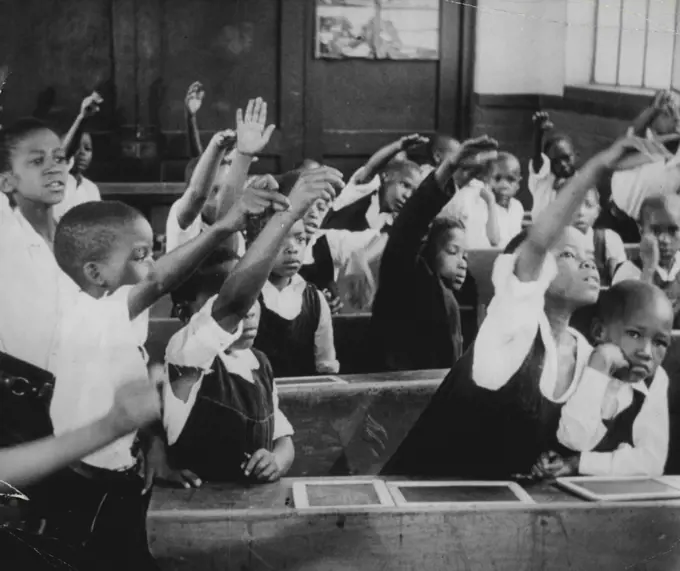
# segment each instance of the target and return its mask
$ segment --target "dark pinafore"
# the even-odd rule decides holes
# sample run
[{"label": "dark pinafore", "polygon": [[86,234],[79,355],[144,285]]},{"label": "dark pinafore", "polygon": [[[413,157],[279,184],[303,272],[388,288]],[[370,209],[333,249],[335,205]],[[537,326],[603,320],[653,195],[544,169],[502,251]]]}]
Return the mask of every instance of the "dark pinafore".
[{"label": "dark pinafore", "polygon": [[305,265],[300,269],[299,274],[308,282],[314,285],[320,290],[329,289],[333,290],[335,286],[335,269],[327,238],[324,234],[315,243],[312,248],[312,252],[314,260],[312,264]]},{"label": "dark pinafore", "polygon": [[336,211],[331,210],[327,215],[323,227],[325,228],[344,229],[357,232],[366,230],[370,227],[366,217],[367,212],[371,205],[375,193],[371,193],[366,196],[359,199]]},{"label": "dark pinafore", "polygon": [[[519,369],[503,387],[495,392],[478,386],[472,381],[472,366],[475,348],[474,343],[453,367],[425,410],[396,452],[383,468],[382,474],[432,478],[444,477],[486,479],[504,479],[516,474],[528,474],[541,453],[553,449],[557,443],[556,436],[562,405],[549,400],[542,395],[539,385],[545,354],[545,348],[539,332],[530,351]],[[480,358],[493,359],[494,355],[479,355]]]},{"label": "dark pinafore", "polygon": [[611,452],[616,450],[622,444],[626,444],[633,445],[633,425],[646,399],[645,395],[639,391],[633,390],[633,400],[631,405],[611,419],[602,421],[607,429],[606,434],[593,450],[595,452]]},{"label": "dark pinafore", "polygon": [[[662,280],[657,272],[654,273],[654,285],[662,289],[673,305],[673,309],[675,317],[673,329],[677,329],[680,328],[680,272],[673,280],[669,282]],[[643,267],[642,261],[639,255],[637,255],[630,260],[636,267],[642,271]]]},{"label": "dark pinafore", "polygon": [[307,284],[303,294],[302,308],[300,314],[293,320],[285,319],[267,307],[260,295],[261,317],[258,332],[254,346],[268,356],[275,377],[308,376],[316,374],[315,343],[315,336],[320,320],[321,305],[317,288],[311,284]]},{"label": "dark pinafore", "polygon": [[228,371],[220,358],[215,359],[211,373],[205,375],[190,415],[178,440],[170,448],[170,459],[174,466],[191,470],[206,481],[242,481],[245,477],[241,468],[247,454],[251,454],[262,448],[272,451],[273,445],[274,414],[273,401],[273,374],[266,356],[259,351],[253,350],[260,366],[253,374],[254,383]]}]

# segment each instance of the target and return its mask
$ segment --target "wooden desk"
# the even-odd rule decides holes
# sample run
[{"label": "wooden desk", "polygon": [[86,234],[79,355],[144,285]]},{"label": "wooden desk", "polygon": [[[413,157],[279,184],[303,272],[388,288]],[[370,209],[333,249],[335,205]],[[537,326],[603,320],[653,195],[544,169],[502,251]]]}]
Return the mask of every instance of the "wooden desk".
[{"label": "wooden desk", "polygon": [[408,508],[322,508],[301,512],[292,507],[292,479],[245,489],[228,485],[208,485],[196,491],[155,489],[147,523],[152,550],[162,568],[169,571],[235,569],[243,571],[372,571],[379,569],[394,571],[431,571],[604,570],[672,571],[680,568],[680,552],[677,548],[677,531],[680,527],[680,502],[658,502],[602,504],[585,503],[545,484],[526,489],[538,504],[513,507],[453,510],[443,507],[426,509]]}]

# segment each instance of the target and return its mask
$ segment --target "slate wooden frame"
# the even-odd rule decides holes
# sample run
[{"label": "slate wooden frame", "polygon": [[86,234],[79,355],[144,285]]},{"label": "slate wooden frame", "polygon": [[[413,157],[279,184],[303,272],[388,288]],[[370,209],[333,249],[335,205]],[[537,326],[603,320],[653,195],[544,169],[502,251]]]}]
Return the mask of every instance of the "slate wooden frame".
[{"label": "slate wooden frame", "polygon": [[[680,499],[680,478],[674,477],[651,477],[647,476],[633,477],[577,476],[579,477],[566,477],[557,479],[556,484],[560,487],[586,500],[597,502],[645,501]],[[630,482],[633,481],[653,481],[676,491],[662,492],[611,494],[603,494],[595,492],[578,484],[590,482]]]},{"label": "slate wooden frame", "polygon": [[[490,507],[500,506],[504,507],[513,506],[523,506],[536,503],[533,499],[517,482],[503,481],[392,481],[387,483],[387,487],[393,497],[396,507],[416,507],[420,508],[449,507],[465,508],[485,506]],[[501,487],[510,490],[516,497],[517,501],[459,502],[451,502],[447,501],[437,502],[428,502],[408,501],[404,496],[400,488],[410,488],[443,487]]]},{"label": "slate wooden frame", "polygon": [[[362,509],[380,507],[394,507],[395,503],[384,481],[376,478],[358,479],[353,479],[349,480],[345,479],[313,479],[293,482],[292,492],[295,509],[344,509],[348,508],[353,509],[359,508]],[[354,504],[334,506],[316,506],[310,505],[307,490],[307,486],[334,486],[369,485],[373,486],[380,503],[378,504]]]}]

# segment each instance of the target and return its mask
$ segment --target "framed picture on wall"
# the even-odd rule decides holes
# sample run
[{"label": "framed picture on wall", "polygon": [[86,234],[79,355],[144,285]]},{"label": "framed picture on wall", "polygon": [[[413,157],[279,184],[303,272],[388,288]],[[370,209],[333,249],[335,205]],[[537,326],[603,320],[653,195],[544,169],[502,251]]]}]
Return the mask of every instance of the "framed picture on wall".
[{"label": "framed picture on wall", "polygon": [[317,0],[316,9],[316,57],[326,59],[362,58],[367,59],[423,60],[435,60],[439,58],[439,40],[440,6],[439,0]]}]

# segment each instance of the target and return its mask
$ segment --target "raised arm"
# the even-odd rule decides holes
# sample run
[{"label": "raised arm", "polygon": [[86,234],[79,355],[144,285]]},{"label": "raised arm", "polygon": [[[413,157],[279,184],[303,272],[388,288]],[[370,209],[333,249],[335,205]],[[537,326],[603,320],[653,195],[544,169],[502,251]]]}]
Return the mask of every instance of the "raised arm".
[{"label": "raised arm", "polygon": [[495,196],[486,184],[479,192],[487,207],[488,215],[486,228],[486,232],[489,242],[492,247],[497,247],[501,240],[501,234],[497,211],[495,207],[496,201]]},{"label": "raised arm", "polygon": [[36,441],[0,450],[0,493],[10,493],[39,480],[100,449],[121,437],[160,418],[159,378],[161,371],[155,370],[152,374],[152,382],[147,378],[131,382],[118,389],[113,407],[105,417],[91,424],[56,437],[52,436]]},{"label": "raised arm", "polygon": [[228,173],[218,195],[218,217],[226,215],[231,206],[243,190],[248,176],[249,169],[255,155],[261,152],[268,143],[275,128],[274,124],[266,127],[267,113],[267,104],[260,98],[249,100],[245,113],[239,108],[236,114],[236,152]]},{"label": "raised arm", "polygon": [[82,101],[80,111],[74,122],[67,133],[64,137],[62,142],[67,158],[71,158],[75,153],[79,145],[85,121],[96,114],[99,110],[100,106],[103,101],[102,97],[95,91]]},{"label": "raised arm", "polygon": [[235,142],[235,133],[229,129],[215,134],[201,156],[191,177],[189,185],[180,200],[177,211],[177,222],[180,229],[186,229],[200,214],[208,198],[213,186],[214,181],[222,159],[226,151]]},{"label": "raised arm", "polygon": [[417,134],[413,134],[403,137],[380,149],[370,157],[366,164],[362,166],[358,174],[355,178],[355,183],[362,184],[368,182],[384,169],[391,159],[399,153],[427,143],[428,139]]},{"label": "raised arm", "polygon": [[658,152],[659,143],[635,137],[627,137],[617,141],[608,149],[598,154],[585,164],[566,184],[556,197],[539,215],[530,229],[527,238],[518,249],[515,274],[521,282],[530,282],[538,280],[547,253],[557,242],[573,218],[575,212],[583,201],[588,190],[597,186],[599,180],[609,172],[628,168],[636,162],[637,155],[648,155]]},{"label": "raised arm", "polygon": [[532,120],[534,125],[533,134],[531,169],[535,173],[539,173],[543,166],[543,144],[545,133],[553,128],[553,125],[547,112],[538,112],[533,115]]},{"label": "raised arm", "polygon": [[[233,208],[241,226],[245,225],[247,215],[260,214],[273,207],[276,211],[249,248],[223,285],[213,306],[213,317],[225,331],[232,331],[246,315],[255,302],[271,271],[283,240],[297,220],[301,219],[313,203],[318,199],[332,200],[336,190],[342,187],[342,176],[340,172],[329,167],[322,167],[302,173],[287,199],[274,191],[275,183],[271,177],[258,180],[255,188],[248,188]],[[291,208],[285,209],[289,202]]]},{"label": "raised arm", "polygon": [[191,84],[187,92],[185,99],[185,116],[190,155],[192,157],[200,157],[203,153],[203,149],[197,122],[197,113],[201,106],[205,95],[205,91],[202,83],[197,81]]}]

